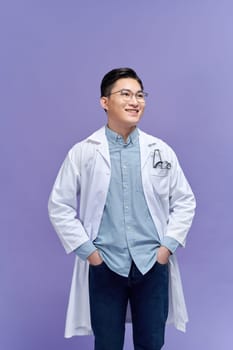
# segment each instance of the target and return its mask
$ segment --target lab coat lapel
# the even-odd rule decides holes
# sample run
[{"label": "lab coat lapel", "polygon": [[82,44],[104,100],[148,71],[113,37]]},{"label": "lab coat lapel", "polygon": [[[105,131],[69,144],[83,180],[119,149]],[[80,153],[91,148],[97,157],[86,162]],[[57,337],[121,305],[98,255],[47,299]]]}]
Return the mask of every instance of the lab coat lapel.
[{"label": "lab coat lapel", "polygon": [[89,137],[89,139],[90,141],[95,143],[97,152],[99,152],[102,157],[109,168],[111,167],[110,159],[109,148],[107,140],[105,133],[105,127],[102,127],[102,128],[98,130]]},{"label": "lab coat lapel", "polygon": [[139,141],[140,145],[141,163],[141,170],[144,167],[149,157],[153,152],[153,146],[157,145],[156,144],[156,142],[149,136],[140,130],[139,131]]},{"label": "lab coat lapel", "polygon": [[110,168],[111,164],[110,166],[110,160],[109,149],[107,141],[102,140],[104,141],[99,145],[97,146],[97,150],[101,155],[105,161],[109,168]]}]

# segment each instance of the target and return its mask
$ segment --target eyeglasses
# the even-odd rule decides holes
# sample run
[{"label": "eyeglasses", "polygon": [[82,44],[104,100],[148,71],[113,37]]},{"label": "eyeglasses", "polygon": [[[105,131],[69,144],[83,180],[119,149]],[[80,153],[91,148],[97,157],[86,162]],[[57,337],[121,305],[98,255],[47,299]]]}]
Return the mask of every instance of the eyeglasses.
[{"label": "eyeglasses", "polygon": [[138,102],[144,103],[145,101],[145,99],[148,95],[149,94],[143,91],[139,91],[135,93],[128,89],[121,89],[121,90],[113,92],[107,95],[108,96],[112,95],[113,94],[119,93],[123,100],[127,102],[128,102],[132,99],[134,95],[136,99]]}]

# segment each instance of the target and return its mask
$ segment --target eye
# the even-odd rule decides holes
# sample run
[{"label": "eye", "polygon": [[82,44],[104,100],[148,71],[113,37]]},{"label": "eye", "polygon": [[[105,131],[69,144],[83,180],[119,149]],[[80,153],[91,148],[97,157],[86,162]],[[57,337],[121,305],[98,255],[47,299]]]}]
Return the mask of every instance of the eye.
[{"label": "eye", "polygon": [[125,97],[130,97],[130,92],[126,90],[122,90],[121,93],[122,96]]},{"label": "eye", "polygon": [[140,99],[144,99],[144,93],[142,92],[138,92],[136,95],[136,97]]}]

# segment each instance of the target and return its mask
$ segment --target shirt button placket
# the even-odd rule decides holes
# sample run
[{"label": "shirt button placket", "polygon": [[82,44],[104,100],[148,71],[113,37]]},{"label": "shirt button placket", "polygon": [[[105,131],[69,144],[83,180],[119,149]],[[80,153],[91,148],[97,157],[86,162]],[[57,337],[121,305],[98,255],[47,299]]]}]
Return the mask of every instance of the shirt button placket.
[{"label": "shirt button placket", "polygon": [[123,183],[123,196],[124,214],[125,228],[126,238],[128,242],[129,231],[130,233],[129,216],[129,177],[128,164],[124,156],[124,149],[122,152],[122,165]]}]

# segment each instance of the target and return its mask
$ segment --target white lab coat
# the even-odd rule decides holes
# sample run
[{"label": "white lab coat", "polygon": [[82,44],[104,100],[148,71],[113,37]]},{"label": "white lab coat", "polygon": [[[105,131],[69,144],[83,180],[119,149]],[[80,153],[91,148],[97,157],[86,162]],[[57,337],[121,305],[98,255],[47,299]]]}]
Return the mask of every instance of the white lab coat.
[{"label": "white lab coat", "polygon": [[[51,221],[67,253],[71,252],[89,239],[94,240],[97,235],[103,212],[109,185],[111,173],[110,157],[104,126],[82,142],[77,143],[69,152],[58,174],[49,199],[49,213]],[[186,237],[192,222],[195,208],[195,200],[190,187],[180,167],[175,154],[169,146],[162,141],[139,130],[139,137],[141,157],[141,168],[143,188],[147,204],[161,240],[164,235],[172,237],[178,241],[181,246],[185,245]],[[71,337],[75,335],[83,335],[92,334],[90,319],[88,284],[88,275],[89,263],[80,259],[76,255],[67,313],[65,332],[65,337]],[[170,278],[169,289],[169,310],[168,323],[174,322],[175,327],[185,332],[185,326],[188,319],[177,261],[174,253],[170,258],[169,265]],[[171,162],[171,169],[161,169],[153,167],[153,159],[154,149],[159,149],[163,161]],[[79,207],[76,201],[79,194]]]}]

